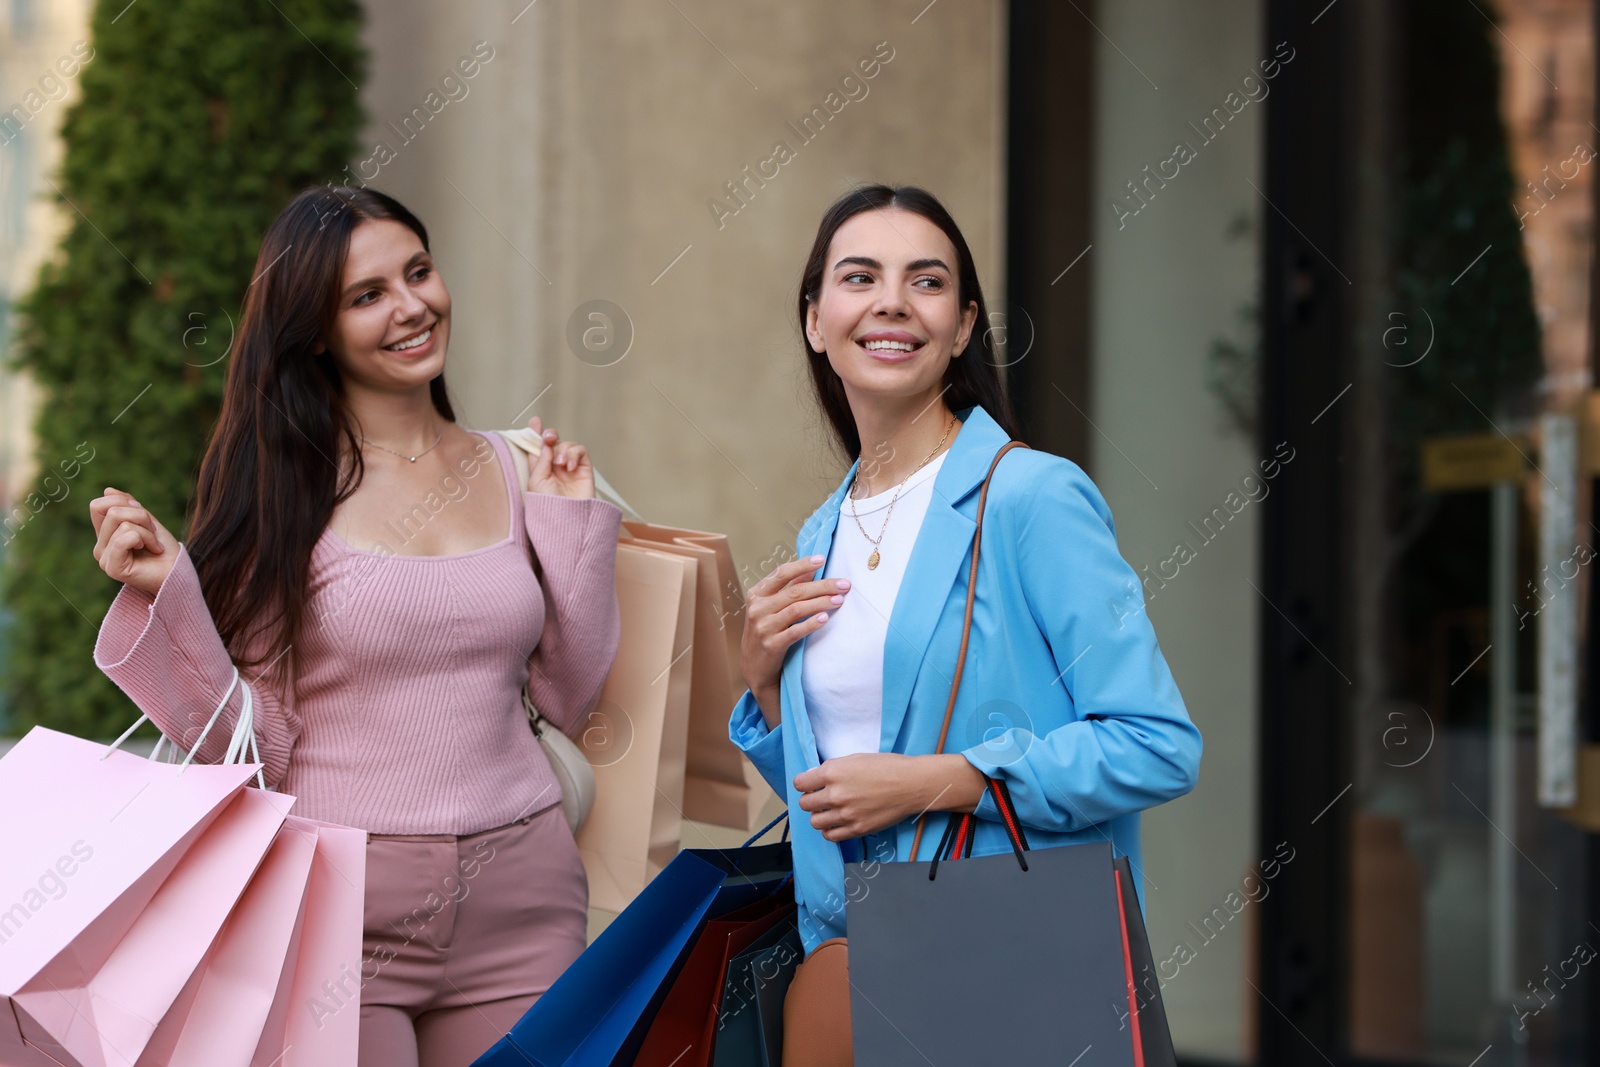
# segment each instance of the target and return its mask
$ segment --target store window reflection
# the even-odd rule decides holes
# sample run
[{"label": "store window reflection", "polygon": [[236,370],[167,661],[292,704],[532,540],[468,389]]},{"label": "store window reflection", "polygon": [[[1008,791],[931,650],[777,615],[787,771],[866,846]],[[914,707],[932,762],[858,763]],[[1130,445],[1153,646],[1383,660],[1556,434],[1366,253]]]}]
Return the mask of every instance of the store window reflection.
[{"label": "store window reflection", "polygon": [[1584,919],[1585,839],[1573,805],[1579,750],[1577,703],[1592,537],[1583,455],[1590,438],[1582,415],[1591,386],[1589,313],[1595,152],[1592,3],[1573,0],[1423,0],[1402,4],[1364,4],[1355,20],[1359,66],[1347,240],[1356,252],[1350,439],[1345,596],[1355,665],[1351,686],[1356,811],[1350,825],[1349,1035],[1355,1054],[1399,1063],[1565,1064],[1583,1036],[1585,1002],[1555,974],[1579,944],[1600,938]]}]

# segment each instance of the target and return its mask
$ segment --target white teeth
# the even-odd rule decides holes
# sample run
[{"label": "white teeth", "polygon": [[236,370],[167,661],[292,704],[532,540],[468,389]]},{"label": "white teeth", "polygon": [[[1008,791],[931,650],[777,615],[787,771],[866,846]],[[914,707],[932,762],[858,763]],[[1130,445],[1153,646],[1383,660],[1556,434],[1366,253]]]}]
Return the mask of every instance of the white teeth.
[{"label": "white teeth", "polygon": [[395,345],[387,346],[391,351],[405,351],[419,346],[427,342],[431,336],[432,328],[409,341]]},{"label": "white teeth", "polygon": [[909,352],[914,351],[917,346],[912,344],[894,341],[874,340],[866,342],[863,347],[870,351],[881,351],[885,350],[892,351]]}]

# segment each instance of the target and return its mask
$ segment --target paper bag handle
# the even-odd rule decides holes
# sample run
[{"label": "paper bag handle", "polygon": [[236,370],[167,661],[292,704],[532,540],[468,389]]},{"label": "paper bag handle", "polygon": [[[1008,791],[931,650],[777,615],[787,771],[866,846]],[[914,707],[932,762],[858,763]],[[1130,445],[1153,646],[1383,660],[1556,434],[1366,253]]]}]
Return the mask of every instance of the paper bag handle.
[{"label": "paper bag handle", "polygon": [[[517,484],[525,490],[529,479],[529,456],[536,454],[542,449],[543,444],[539,437],[529,428],[496,431],[512,446],[511,452],[517,476]],[[642,521],[642,516],[625,501],[596,468],[592,471],[597,492],[617,505],[626,513],[635,519]]]},{"label": "paper bag handle", "polygon": [[[226,752],[221,762],[227,764],[250,762],[262,763],[253,727],[253,693],[235,665],[230,683],[195,743],[180,764],[180,774],[194,759],[212,728],[216,723],[236,688],[242,689],[242,705]],[[108,758],[111,752],[117,750],[149,716],[142,712],[134,723],[107,747],[102,759]],[[152,749],[149,759],[157,760],[163,743],[175,745],[163,732]],[[256,775],[259,788],[266,789],[263,771],[258,768]]]}]

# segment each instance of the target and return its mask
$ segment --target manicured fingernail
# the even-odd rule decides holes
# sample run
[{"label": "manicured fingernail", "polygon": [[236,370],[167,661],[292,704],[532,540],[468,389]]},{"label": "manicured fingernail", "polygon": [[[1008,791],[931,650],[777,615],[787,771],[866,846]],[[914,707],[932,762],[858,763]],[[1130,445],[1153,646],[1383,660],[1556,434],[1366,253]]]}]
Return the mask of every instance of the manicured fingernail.
[{"label": "manicured fingernail", "polygon": [[844,600],[844,596],[835,594],[830,598],[832,603],[836,604],[842,604]]},{"label": "manicured fingernail", "polygon": [[824,561],[824,557],[817,555],[810,558],[810,563],[821,565]]},{"label": "manicured fingernail", "polygon": [[847,579],[841,579],[836,583],[841,590],[846,590],[850,588],[852,583]]},{"label": "manicured fingernail", "polygon": [[818,622],[825,622],[828,618],[828,612],[823,612],[818,615]]}]

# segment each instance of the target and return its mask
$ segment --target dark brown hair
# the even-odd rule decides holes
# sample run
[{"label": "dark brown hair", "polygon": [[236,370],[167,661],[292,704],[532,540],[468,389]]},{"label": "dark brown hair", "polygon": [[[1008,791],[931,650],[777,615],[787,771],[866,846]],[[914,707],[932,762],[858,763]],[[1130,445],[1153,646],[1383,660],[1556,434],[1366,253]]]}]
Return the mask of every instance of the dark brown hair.
[{"label": "dark brown hair", "polygon": [[[428,249],[427,229],[412,213],[392,198],[369,188],[330,186],[304,190],[272,221],[263,238],[227,375],[221,412],[200,466],[188,545],[210,613],[229,652],[241,667],[275,663],[279,680],[288,677],[306,608],[311,553],[337,505],[353,494],[365,474],[358,440],[345,402],[343,383],[331,351],[314,351],[333,326],[352,233],[363,220],[392,220],[407,226]],[[455,422],[442,374],[430,382],[432,404],[444,419]],[[341,438],[353,463],[341,474],[338,464]]]},{"label": "dark brown hair", "polygon": [[837,200],[824,214],[804,268],[798,296],[798,316],[816,397],[847,459],[854,461],[861,453],[859,434],[841,379],[829,363],[827,354],[814,351],[804,339],[808,307],[819,295],[832,238],[846,221],[867,211],[899,208],[916,214],[935,224],[949,238],[956,252],[957,300],[961,310],[974,301],[978,307],[973,331],[962,357],[951,359],[945,377],[944,401],[953,412],[978,404],[1014,439],[1020,438],[1019,425],[1002,386],[995,361],[987,309],[970,249],[951,215],[933,195],[920,187],[876,185],[858,187]]}]

